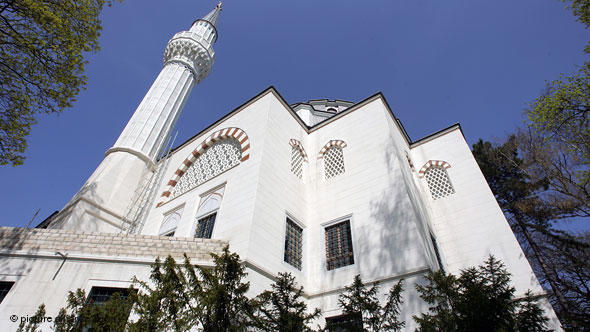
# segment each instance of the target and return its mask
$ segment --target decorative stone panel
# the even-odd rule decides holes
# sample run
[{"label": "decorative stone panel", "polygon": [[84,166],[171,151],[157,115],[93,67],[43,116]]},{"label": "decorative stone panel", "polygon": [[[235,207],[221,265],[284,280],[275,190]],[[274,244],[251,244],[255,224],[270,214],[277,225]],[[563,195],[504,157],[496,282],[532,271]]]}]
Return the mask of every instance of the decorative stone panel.
[{"label": "decorative stone panel", "polygon": [[451,166],[448,162],[444,161],[436,160],[430,160],[422,166],[418,173],[418,175],[420,178],[424,177],[425,173],[427,169],[433,166],[437,166],[446,169],[450,168]]},{"label": "decorative stone panel", "polygon": [[[201,155],[205,154],[206,150],[214,145],[215,143],[225,139],[235,139],[239,145],[241,152],[241,157],[240,162],[244,162],[249,159],[250,143],[247,134],[239,128],[230,127],[219,130],[213,133],[208,137],[194,149],[178,168],[175,172],[174,176],[169,180],[167,189],[161,195],[161,197],[169,198],[180,181],[182,177]],[[164,199],[157,204],[158,207],[165,203],[167,199]]]},{"label": "decorative stone panel", "polygon": [[322,159],[328,150],[329,149],[334,146],[336,146],[342,149],[346,147],[347,145],[344,141],[340,140],[330,140],[329,142],[324,145],[324,146],[320,151],[317,159]]}]

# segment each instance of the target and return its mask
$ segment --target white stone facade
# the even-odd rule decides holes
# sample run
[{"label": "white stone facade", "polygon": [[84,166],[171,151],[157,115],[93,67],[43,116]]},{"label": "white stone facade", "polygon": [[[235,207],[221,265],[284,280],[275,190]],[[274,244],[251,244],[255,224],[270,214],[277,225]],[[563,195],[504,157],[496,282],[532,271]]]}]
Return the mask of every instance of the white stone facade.
[{"label": "white stone facade", "polygon": [[[430,234],[436,238],[444,269],[454,274],[466,267],[481,264],[490,253],[502,260],[513,275],[513,283],[521,296],[528,288],[539,295],[543,292],[482,175],[457,125],[424,139],[411,144],[380,93],[334,115],[328,120],[310,129],[296,115],[274,88],[270,88],[176,149],[169,156],[166,169],[157,188],[158,198],[148,206],[147,218],[137,237],[158,238],[166,215],[178,211],[173,239],[191,242],[196,230],[197,219],[211,211],[217,212],[211,238],[229,243],[231,250],[238,253],[247,267],[253,295],[268,287],[274,275],[284,271],[293,273],[304,287],[310,306],[321,308],[325,316],[339,315],[337,299],[340,290],[358,274],[366,281],[381,281],[383,292],[401,277],[405,280],[405,303],[403,313],[408,331],[413,329],[412,315],[426,309],[414,289],[414,284],[422,282],[425,273],[439,268]],[[48,308],[49,312],[62,305],[66,290],[61,284],[56,290],[51,277],[61,260],[52,252],[43,254],[41,248],[28,256],[8,250],[3,252],[2,278],[23,279],[15,284],[15,295],[25,284],[43,284],[36,299],[56,298]],[[69,283],[69,289],[88,287],[90,280],[113,280],[113,284],[129,282],[133,274],[148,277],[148,259],[140,265],[124,259],[112,262],[82,255],[77,261],[66,261],[63,268],[75,269],[76,278]],[[170,195],[182,177],[179,173],[187,170],[217,142],[233,138],[241,150],[240,161],[189,189]],[[328,271],[326,261],[325,228],[343,220],[350,220],[354,263]],[[284,246],[287,216],[302,227],[302,265],[300,270],[284,261]],[[424,175],[429,167],[439,166],[446,170],[455,192],[433,200]],[[326,179],[324,167],[330,148],[341,149],[345,172]],[[2,312],[33,313],[35,301],[27,308],[24,303],[7,298],[0,306]],[[301,178],[291,171],[293,145],[305,154]],[[213,207],[203,208],[211,192],[218,193]],[[120,252],[97,252],[92,255],[118,257]],[[152,258],[164,255],[164,251],[145,255]],[[10,274],[21,265],[28,266],[18,273]],[[121,236],[122,231],[113,229],[113,236]],[[74,249],[60,248],[65,253],[74,253]],[[7,324],[6,315],[2,315],[2,324]],[[119,271],[116,277],[112,276],[112,269]]]},{"label": "white stone facade", "polygon": [[[418,141],[412,142],[380,93],[355,104],[343,101],[318,100],[289,105],[272,86],[161,158],[157,159],[192,87],[209,73],[215,57],[211,45],[217,38],[217,10],[172,39],[166,52],[164,68],[112,149],[79,193],[48,223],[48,229],[0,229],[0,281],[15,282],[0,307],[0,330],[11,330],[19,324],[9,321],[10,315],[31,316],[40,302],[46,303],[49,317],[65,304],[67,291],[102,286],[127,288],[133,276],[148,280],[150,263],[158,256],[190,254],[196,264],[211,264],[208,252],[218,252],[225,243],[243,259],[254,296],[269,287],[278,272],[291,272],[304,289],[310,308],[320,307],[325,318],[340,314],[337,302],[339,293],[358,273],[365,282],[381,282],[383,296],[390,286],[403,277],[405,290],[402,314],[408,332],[414,330],[412,316],[427,310],[414,288],[428,272],[442,268],[451,273],[482,263],[490,254],[505,262],[520,297],[529,289],[540,296],[544,293],[473,157],[458,124]],[[284,260],[288,217],[301,231],[300,269]],[[325,230],[346,221],[336,238],[327,239]],[[554,329],[561,330],[552,308],[542,298]],[[334,255],[330,241],[342,241],[347,247]],[[140,213],[128,214],[128,207],[139,201]],[[157,195],[137,200],[144,188]],[[195,239],[195,234],[205,234],[212,239]],[[438,257],[433,239],[438,243]]]}]

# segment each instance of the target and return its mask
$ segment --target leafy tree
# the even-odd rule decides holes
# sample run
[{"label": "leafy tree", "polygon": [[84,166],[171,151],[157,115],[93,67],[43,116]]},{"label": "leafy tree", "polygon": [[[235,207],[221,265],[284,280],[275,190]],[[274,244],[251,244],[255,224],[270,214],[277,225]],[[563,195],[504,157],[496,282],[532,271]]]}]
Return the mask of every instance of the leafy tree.
[{"label": "leafy tree", "polygon": [[38,113],[58,113],[71,106],[80,90],[86,85],[84,52],[94,52],[99,50],[98,38],[101,30],[99,15],[105,4],[111,5],[111,0],[65,0],[59,1],[37,0],[0,0],[0,165],[12,164],[14,166],[22,164],[24,158],[23,154],[27,146],[26,137],[29,133]]},{"label": "leafy tree", "polygon": [[535,100],[525,112],[527,119],[527,127],[519,133],[520,148],[524,158],[530,160],[529,174],[533,177],[544,177],[548,179],[553,190],[551,197],[560,209],[572,216],[590,217],[590,61],[580,68],[578,72],[570,76],[563,76],[559,79],[549,83],[545,93]]},{"label": "leafy tree", "polygon": [[476,331],[481,332],[538,331],[547,331],[546,324],[548,320],[529,293],[524,299],[514,299],[515,290],[510,284],[510,275],[501,262],[490,256],[482,265],[476,268],[469,268],[462,271],[459,277],[447,274],[443,271],[432,273],[427,277],[427,284],[415,286],[421,298],[430,305],[428,313],[413,317],[419,326],[416,331],[423,332],[439,331],[458,332]]},{"label": "leafy tree", "polygon": [[191,322],[188,318],[188,299],[185,294],[183,279],[181,275],[182,271],[178,271],[175,260],[169,255],[165,260],[163,267],[158,257],[152,267],[150,278],[152,284],[151,288],[146,282],[134,278],[134,282],[139,285],[140,289],[134,299],[135,303],[134,310],[138,317],[136,321],[130,324],[129,331],[188,331],[192,328]]},{"label": "leafy tree", "polygon": [[307,306],[301,298],[303,294],[303,287],[297,287],[294,277],[289,273],[279,273],[277,280],[271,285],[272,290],[266,291],[257,296],[252,302],[255,309],[252,318],[253,322],[252,325],[262,331],[277,332],[295,332],[312,331],[308,324],[320,316],[321,312],[318,308],[309,314],[307,311]]},{"label": "leafy tree", "polygon": [[245,295],[249,288],[249,282],[242,281],[246,276],[246,272],[240,261],[239,256],[235,253],[231,253],[226,245],[221,255],[211,254],[215,265],[211,268],[192,265],[186,254],[182,277],[185,288],[185,295],[192,301],[187,301],[189,320],[196,323],[200,323],[204,332],[221,332],[240,331],[248,325],[249,301]]},{"label": "leafy tree", "polygon": [[403,280],[401,280],[390,289],[386,303],[382,306],[377,297],[379,289],[378,282],[369,287],[362,282],[360,275],[356,275],[351,285],[346,287],[344,292],[339,297],[339,304],[342,309],[344,314],[354,317],[360,315],[362,322],[362,327],[353,326],[350,328],[360,331],[400,331],[406,323],[399,321],[400,306],[402,302],[401,297]]},{"label": "leafy tree", "polygon": [[[568,7],[572,10],[573,14],[578,17],[578,21],[585,25],[586,28],[590,27],[590,0],[561,0],[562,2],[569,3]],[[585,51],[590,54],[590,42],[586,47]]]}]

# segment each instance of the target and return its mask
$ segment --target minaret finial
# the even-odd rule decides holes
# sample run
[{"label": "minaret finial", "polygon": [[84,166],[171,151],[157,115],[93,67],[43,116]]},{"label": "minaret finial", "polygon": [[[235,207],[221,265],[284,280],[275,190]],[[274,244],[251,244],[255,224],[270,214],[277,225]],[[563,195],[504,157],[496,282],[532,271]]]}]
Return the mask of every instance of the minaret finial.
[{"label": "minaret finial", "polygon": [[222,1],[219,1],[218,6],[217,4],[217,8],[220,8],[221,10],[222,5]]}]

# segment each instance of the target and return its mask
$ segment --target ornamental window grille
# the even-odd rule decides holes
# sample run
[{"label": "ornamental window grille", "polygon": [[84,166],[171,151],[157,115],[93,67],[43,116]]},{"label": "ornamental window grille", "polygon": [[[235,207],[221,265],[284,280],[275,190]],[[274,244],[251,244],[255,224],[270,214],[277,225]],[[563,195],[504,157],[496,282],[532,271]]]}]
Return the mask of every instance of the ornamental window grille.
[{"label": "ornamental window grille", "polygon": [[14,284],[14,282],[4,281],[0,281],[0,303],[2,302]]},{"label": "ornamental window grille", "polygon": [[345,266],[354,264],[354,260],[350,224],[350,220],[345,221],[325,228],[325,244],[326,252],[327,270],[331,270]]},{"label": "ornamental window grille", "polygon": [[343,153],[342,148],[337,146],[333,146],[326,151],[323,157],[324,161],[325,175],[326,180],[330,179],[336,176],[345,172]]},{"label": "ornamental window grille", "polygon": [[296,224],[291,220],[287,217],[286,224],[285,249],[284,252],[284,261],[301,270],[302,258],[302,235],[303,229]]},{"label": "ornamental window grille", "polygon": [[216,217],[216,213],[213,213],[209,215],[202,218],[198,219],[197,226],[195,234],[195,238],[203,238],[210,239],[212,235],[213,229],[215,222]]},{"label": "ornamental window grille", "polygon": [[97,305],[101,305],[105,303],[111,299],[117,293],[122,299],[126,299],[129,295],[129,288],[101,287],[92,287],[87,299],[87,304]]},{"label": "ornamental window grille", "polygon": [[293,146],[292,145],[291,160],[291,172],[296,175],[299,179],[302,179],[303,165],[304,158],[302,153],[297,147]]},{"label": "ornamental window grille", "polygon": [[359,331],[363,331],[362,316],[360,313],[352,313],[350,314],[344,314],[339,316],[327,317],[326,320],[326,327],[327,331],[332,332],[340,332]]},{"label": "ornamental window grille", "polygon": [[445,168],[438,166],[432,166],[426,170],[425,175],[426,180],[432,197],[434,200],[456,193],[451,183],[447,172]]},{"label": "ornamental window grille", "polygon": [[196,160],[188,169],[175,186],[171,194],[171,198],[177,197],[190,190],[215,177],[227,170],[239,164],[241,157],[241,147],[238,140],[232,139],[223,139],[215,143],[210,147],[200,156]]}]

